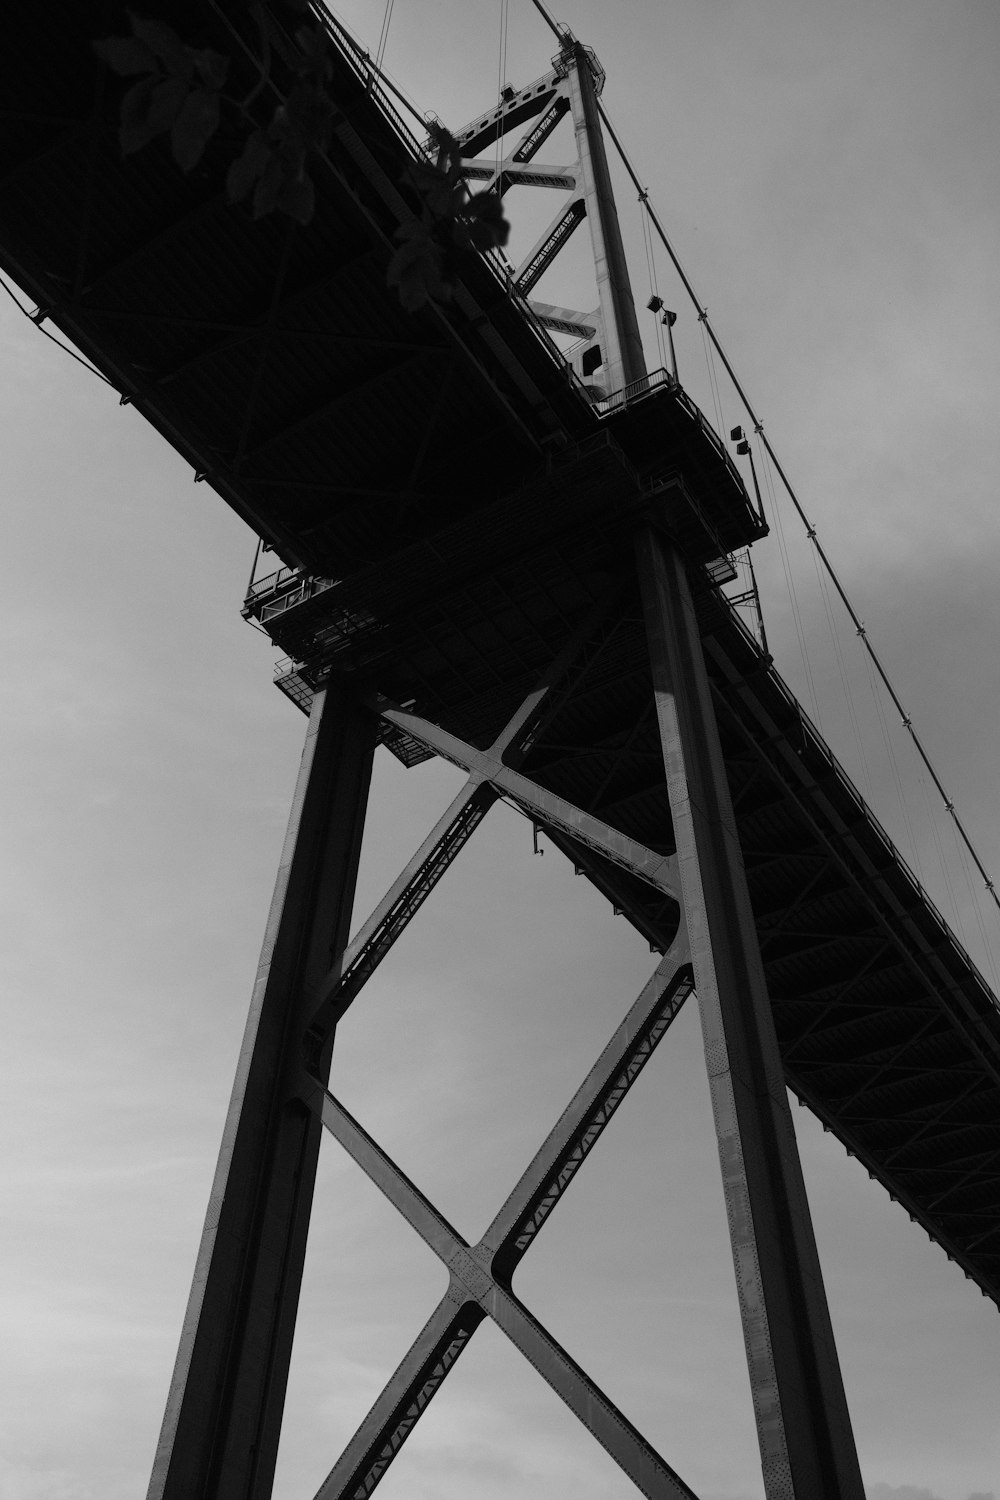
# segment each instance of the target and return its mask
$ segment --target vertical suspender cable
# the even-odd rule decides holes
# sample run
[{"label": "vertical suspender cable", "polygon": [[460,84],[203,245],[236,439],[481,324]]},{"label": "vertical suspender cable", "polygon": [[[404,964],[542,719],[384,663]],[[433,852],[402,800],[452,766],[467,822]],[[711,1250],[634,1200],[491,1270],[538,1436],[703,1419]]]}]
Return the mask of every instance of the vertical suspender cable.
[{"label": "vertical suspender cable", "polygon": [[[652,205],[647,205],[651,221],[679,276],[763,446],[767,453],[798,515],[878,674],[946,808],[995,905],[1000,909],[1000,899],[994,882],[979,856],[898,695],[856,612],[766,434],[708,318],[707,311],[701,304]],[[642,191],[639,179],[602,105],[598,102],[600,116],[637,191]]]},{"label": "vertical suspender cable", "polygon": [[[772,463],[857,632],[867,653],[943,802],[995,905],[1000,909],[1000,898],[994,882],[979,856],[892,683],[835,571],[784,470],[709,320],[707,311],[701,304],[658,217],[602,104],[597,100],[599,115],[636,190],[644,199],[649,217],[742,403],[756,434]],[[557,38],[563,40],[563,34],[540,0],[531,0],[536,9]]]},{"label": "vertical suspender cable", "polygon": [[395,0],[386,0],[386,3],[375,61],[376,71],[382,67]]},{"label": "vertical suspender cable", "polygon": [[[503,90],[506,80],[507,39],[509,18],[509,0],[500,0],[500,18],[497,93],[498,107],[503,106]],[[501,143],[502,135],[498,130],[495,146],[495,187],[498,192],[502,187],[500,180],[500,167],[503,156]]]}]

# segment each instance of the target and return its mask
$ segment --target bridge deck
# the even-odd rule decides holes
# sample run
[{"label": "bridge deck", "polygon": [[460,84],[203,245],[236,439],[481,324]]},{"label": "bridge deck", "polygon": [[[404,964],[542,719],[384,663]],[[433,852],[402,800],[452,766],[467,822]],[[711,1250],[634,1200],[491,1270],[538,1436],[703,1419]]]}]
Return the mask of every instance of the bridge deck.
[{"label": "bridge deck", "polygon": [[[227,205],[222,183],[238,144],[221,132],[190,176],[180,174],[162,141],[123,161],[115,138],[122,83],[98,66],[89,42],[128,27],[123,6],[54,3],[21,8],[3,23],[5,127],[0,143],[0,263],[191,464],[197,474],[267,540],[287,567],[247,603],[300,666],[284,685],[304,703],[320,670],[349,671],[472,741],[488,741],[588,611],[595,619],[577,670],[521,769],[646,844],[668,850],[672,839],[631,557],[631,534],[639,521],[664,527],[687,553],[697,580],[702,632],[788,1084],[986,1291],[1000,1302],[1000,1009],[981,978],[793,698],[710,581],[713,560],[763,530],[730,460],[687,398],[667,381],[641,389],[606,414],[594,410],[494,263],[470,256],[450,304],[407,314],[385,284],[395,233],[421,206],[405,170],[417,146],[366,82],[364,64],[345,41],[332,52],[338,114],[325,163],[316,165],[317,213],[309,227]],[[247,95],[257,76],[241,44],[256,45],[243,5],[174,4],[171,22],[186,40],[232,57],[228,92]],[[677,915],[650,888],[556,836],[569,855],[657,947],[666,943]],[[400,739],[389,746],[406,760],[415,748]]]}]

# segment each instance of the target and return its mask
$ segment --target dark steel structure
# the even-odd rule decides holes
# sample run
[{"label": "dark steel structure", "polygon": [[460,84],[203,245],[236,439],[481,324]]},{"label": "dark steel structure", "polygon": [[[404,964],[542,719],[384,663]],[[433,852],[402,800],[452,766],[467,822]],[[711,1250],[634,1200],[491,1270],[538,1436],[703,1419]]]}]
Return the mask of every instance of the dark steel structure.
[{"label": "dark steel structure", "polygon": [[[422,152],[351,38],[332,28],[334,124],[309,227],[227,205],[222,186],[233,146],[219,136],[187,177],[157,144],[123,161],[116,142],[121,85],[98,64],[89,43],[127,25],[117,4],[38,4],[3,22],[6,114],[0,149],[0,264],[91,360],[268,544],[283,566],[253,586],[245,607],[290,657],[278,685],[310,715],[305,752],[150,1493],[151,1500],[260,1500],[270,1493],[321,1132],[330,1129],[450,1268],[449,1290],[320,1491],[327,1500],[370,1495],[481,1320],[492,1317],[649,1497],[693,1492],[519,1302],[510,1285],[514,1270],[691,990],[700,1007],[754,1405],[768,1500],[861,1500],[862,1490],[788,1110],[787,1084],[994,1300],[1000,1300],[1000,1013],[997,1002],[718,586],[729,554],[765,530],[726,449],[671,374],[637,372],[627,316],[614,313],[615,250],[589,338],[604,343],[606,398],[595,403],[539,324],[564,312],[524,300],[559,225],[608,211],[599,162],[547,173],[588,187],[518,274],[494,257],[466,256],[451,301],[407,314],[385,283],[398,232],[422,212],[409,166]],[[478,1245],[465,1242],[326,1089],[336,1023],[500,795],[519,805],[662,955],[653,976]],[[465,768],[469,782],[358,935],[348,932],[373,752],[379,742],[408,765],[437,753]],[[469,155],[514,123],[530,127],[504,167],[527,166],[550,115],[579,107],[587,133],[600,78],[593,59],[568,36],[550,74],[465,134]],[[257,25],[237,0],[171,4],[176,31],[231,58],[231,88],[248,96],[259,75]],[[292,43],[281,6],[266,12],[274,61],[258,103],[263,122],[286,85]]]}]

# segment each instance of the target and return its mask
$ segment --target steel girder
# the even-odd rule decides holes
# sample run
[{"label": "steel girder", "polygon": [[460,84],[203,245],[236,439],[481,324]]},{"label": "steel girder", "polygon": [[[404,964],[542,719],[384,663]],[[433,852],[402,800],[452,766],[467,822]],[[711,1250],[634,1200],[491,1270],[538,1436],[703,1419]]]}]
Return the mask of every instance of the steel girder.
[{"label": "steel girder", "polygon": [[[584,341],[573,358],[580,375],[589,378],[589,368],[582,362],[585,351],[597,346],[607,394],[644,379],[646,370],[600,121],[598,102],[604,76],[595,56],[567,33],[551,72],[455,133],[468,159],[463,163],[469,175],[502,195],[513,186],[543,187],[571,194],[514,271],[514,284],[526,298],[586,217],[589,225],[598,299],[595,310],[583,312],[532,300],[528,303],[543,326]],[[578,153],[570,166],[527,166],[564,115],[571,115]],[[473,158],[526,121],[529,127],[494,165]]]},{"label": "steel girder", "polygon": [[[317,695],[275,902],[149,1500],[262,1500],[270,1494],[320,1131],[329,1130],[448,1267],[449,1289],[319,1490],[317,1500],[357,1500],[372,1493],[484,1317],[493,1319],[650,1500],[693,1500],[693,1491],[514,1295],[510,1278],[693,988],[698,996],[767,1500],[862,1500],[862,1488],[802,1181],[697,626],[682,560],[647,529],[637,539],[638,574],[676,852],[648,848],[516,769],[603,649],[602,626],[621,590],[616,584],[598,601],[489,749],[479,749],[434,723],[378,697],[362,705],[334,684]],[[335,1025],[499,796],[513,803],[567,849],[653,887],[672,916],[660,932],[673,932],[657,968],[479,1243],[467,1243],[326,1087]],[[353,885],[371,754],[379,720],[466,770],[469,780],[351,944],[341,922]]]}]

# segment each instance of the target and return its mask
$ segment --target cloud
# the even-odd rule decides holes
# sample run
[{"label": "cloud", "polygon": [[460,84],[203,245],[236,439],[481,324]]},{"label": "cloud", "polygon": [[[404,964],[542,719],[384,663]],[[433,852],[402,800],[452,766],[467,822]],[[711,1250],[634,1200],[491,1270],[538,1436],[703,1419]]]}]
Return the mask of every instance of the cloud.
[{"label": "cloud", "polygon": [[727,1491],[726,1493],[718,1492],[704,1493],[701,1500],[758,1500],[758,1495],[752,1495],[746,1491],[742,1491],[738,1493]]},{"label": "cloud", "polygon": [[881,1482],[866,1486],[867,1500],[941,1500],[941,1497],[934,1494],[928,1488],[910,1485],[893,1486]]},{"label": "cloud", "polygon": [[[867,1500],[941,1500],[941,1498],[926,1487],[910,1485],[892,1486],[881,1481],[873,1485],[866,1485]],[[996,1500],[995,1493],[991,1492],[975,1492],[969,1495],[968,1500]]]},{"label": "cloud", "polygon": [[38,1469],[24,1462],[0,1460],[0,1488],[8,1500],[89,1500],[93,1492],[68,1470],[45,1467]]}]

